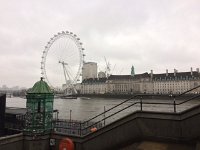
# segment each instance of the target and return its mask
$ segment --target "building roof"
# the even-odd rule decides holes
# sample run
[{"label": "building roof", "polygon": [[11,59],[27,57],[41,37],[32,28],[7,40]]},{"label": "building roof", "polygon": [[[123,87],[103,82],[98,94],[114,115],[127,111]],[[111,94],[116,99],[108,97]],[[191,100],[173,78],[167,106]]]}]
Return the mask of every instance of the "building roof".
[{"label": "building roof", "polygon": [[146,71],[146,73],[140,74],[136,74],[134,75],[134,79],[148,78],[150,77],[150,73],[149,75]]},{"label": "building roof", "polygon": [[86,62],[83,64],[98,64],[95,62]]},{"label": "building roof", "polygon": [[105,83],[107,79],[108,78],[87,78],[89,79],[85,79],[81,82],[84,83]]},{"label": "building roof", "polygon": [[42,77],[41,80],[35,83],[33,87],[28,91],[28,94],[38,93],[39,94],[43,94],[41,93],[45,94],[49,93],[53,93],[48,85],[45,81],[43,81]]},{"label": "building roof", "polygon": [[153,74],[153,80],[158,80],[167,79],[165,80],[170,79],[183,79],[181,80],[185,79],[189,79],[200,78],[200,73],[196,71],[193,71],[191,75],[191,72],[177,72],[174,74],[175,73],[170,73],[166,74],[168,73],[157,74]]},{"label": "building roof", "polygon": [[144,74],[135,74],[134,76],[128,75],[110,75],[108,78],[108,80],[132,80],[136,79],[147,78],[151,76],[147,73],[142,73]]},{"label": "building roof", "polygon": [[6,107],[6,112],[5,110],[6,114],[10,114],[19,115],[20,114],[21,115],[25,115],[27,111],[27,109],[25,108],[20,108],[10,107]]},{"label": "building roof", "polygon": [[[136,80],[144,78],[151,78],[151,74],[146,72],[147,73],[139,74],[135,74],[134,76],[128,75],[111,75],[107,78],[93,78],[85,79],[81,82],[84,83],[103,83],[107,81],[105,80]],[[157,74],[153,74],[153,78],[151,79],[156,80],[175,80],[179,79],[180,80],[184,80],[191,79],[200,78],[200,73],[196,71],[193,71],[191,75],[191,72],[176,72],[176,75],[173,74],[175,73],[168,73],[168,76],[167,73]]]},{"label": "building roof", "polygon": [[[11,107],[6,107],[5,112],[6,114],[19,115],[25,115],[27,111],[27,108]],[[58,112],[58,110],[53,110],[53,112]]]},{"label": "building roof", "polygon": [[133,76],[129,75],[110,75],[108,78],[108,80],[122,80],[133,79]]}]

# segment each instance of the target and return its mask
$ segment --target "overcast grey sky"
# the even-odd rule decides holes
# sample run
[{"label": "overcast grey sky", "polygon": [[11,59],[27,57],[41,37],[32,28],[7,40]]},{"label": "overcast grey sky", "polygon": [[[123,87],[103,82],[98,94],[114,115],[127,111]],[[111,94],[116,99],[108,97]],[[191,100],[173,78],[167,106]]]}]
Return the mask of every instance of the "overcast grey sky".
[{"label": "overcast grey sky", "polygon": [[171,73],[175,67],[179,71],[189,71],[191,67],[195,68],[200,67],[199,63],[200,49],[200,0],[53,0],[0,0],[0,66],[1,70],[0,75],[0,87],[4,84],[11,86],[19,85],[20,86],[31,87],[40,77],[40,65],[42,53],[46,44],[51,37],[58,32],[64,30],[68,30],[77,34],[80,38],[86,51],[86,61],[94,61],[98,62],[101,70],[105,68],[104,55],[111,64],[111,69],[116,64],[113,74],[130,74],[130,68],[134,64],[136,73],[150,72],[151,68],[156,73],[164,72],[167,68]]}]

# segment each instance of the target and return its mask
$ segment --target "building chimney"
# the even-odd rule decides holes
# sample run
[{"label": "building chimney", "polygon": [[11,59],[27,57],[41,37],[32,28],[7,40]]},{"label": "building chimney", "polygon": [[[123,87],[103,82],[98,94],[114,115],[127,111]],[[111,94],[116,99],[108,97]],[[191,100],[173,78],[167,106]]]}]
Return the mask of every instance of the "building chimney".
[{"label": "building chimney", "polygon": [[191,77],[193,74],[193,68],[191,66]]},{"label": "building chimney", "polygon": [[199,68],[196,68],[197,73],[199,73]]},{"label": "building chimney", "polygon": [[151,70],[151,75],[150,73],[151,76],[151,80],[153,77],[153,70]]},{"label": "building chimney", "polygon": [[176,69],[174,69],[174,76],[176,76]]},{"label": "building chimney", "polygon": [[166,76],[168,76],[168,69],[166,69]]}]

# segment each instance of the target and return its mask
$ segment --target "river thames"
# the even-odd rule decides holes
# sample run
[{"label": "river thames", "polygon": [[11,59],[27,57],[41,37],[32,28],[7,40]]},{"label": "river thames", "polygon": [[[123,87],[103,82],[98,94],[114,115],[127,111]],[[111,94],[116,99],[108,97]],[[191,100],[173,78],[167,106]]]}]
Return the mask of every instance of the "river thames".
[{"label": "river thames", "polygon": [[[54,99],[54,109],[60,110],[59,111],[59,118],[62,119],[69,119],[70,117],[70,111],[71,113],[71,119],[76,120],[86,120],[93,117],[98,114],[104,112],[104,107],[106,110],[116,105],[125,100],[125,99],[104,98],[88,98],[84,97],[86,98],[68,99]],[[148,111],[156,111],[169,112],[173,112],[173,105],[167,105],[144,104],[143,106],[143,110]],[[26,99],[23,99],[18,97],[15,97],[11,98],[7,98],[6,101],[6,107],[16,107],[25,108],[26,106]],[[179,112],[191,107],[192,107],[200,103],[200,99],[198,99],[186,103],[182,105],[178,105],[177,108],[177,112]],[[120,113],[118,117],[120,117],[137,110],[140,110],[140,104],[134,105],[136,106],[131,107]],[[134,99],[118,107],[111,112],[112,113],[117,111],[129,105],[134,102],[139,101]],[[151,100],[142,100],[145,102],[152,102],[171,103],[173,104],[173,100],[155,100],[149,99]],[[181,101],[177,101],[178,104]]]}]

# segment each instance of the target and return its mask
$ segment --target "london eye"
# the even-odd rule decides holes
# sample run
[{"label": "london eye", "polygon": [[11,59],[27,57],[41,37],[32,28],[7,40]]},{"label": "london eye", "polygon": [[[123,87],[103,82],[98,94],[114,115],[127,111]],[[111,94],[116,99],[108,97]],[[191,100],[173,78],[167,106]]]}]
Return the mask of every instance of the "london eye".
[{"label": "london eye", "polygon": [[82,46],[82,44],[76,34],[73,33],[68,31],[61,31],[63,32],[59,32],[52,37],[47,43],[47,44],[44,49],[42,54],[41,69],[41,73],[43,77],[47,82],[52,89],[56,90],[60,90],[73,89],[74,92],[76,92],[74,86],[80,79],[81,71],[84,59],[85,54],[84,53],[84,49]]}]

